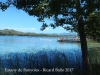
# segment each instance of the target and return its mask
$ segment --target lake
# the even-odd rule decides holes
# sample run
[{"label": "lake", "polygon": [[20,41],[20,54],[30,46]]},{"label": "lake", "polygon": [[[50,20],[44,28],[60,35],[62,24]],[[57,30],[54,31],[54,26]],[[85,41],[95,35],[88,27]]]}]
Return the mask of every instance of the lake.
[{"label": "lake", "polygon": [[35,53],[40,52],[38,51],[45,50],[43,51],[47,50],[45,51],[49,50],[53,50],[66,51],[72,52],[76,50],[79,50],[80,52],[81,46],[80,48],[80,43],[66,43],[62,42],[64,43],[60,42],[57,42],[57,39],[59,38],[55,37],[36,37],[22,36],[0,36],[0,54],[10,53],[14,53],[21,52],[19,53],[24,52],[31,52],[31,51]]},{"label": "lake", "polygon": [[[78,73],[75,71],[79,71],[81,73],[82,66],[81,62],[82,64],[81,55],[81,50],[80,43],[71,43],[57,42],[58,37],[37,37],[21,36],[0,36],[0,67],[2,68],[2,72],[1,70],[0,75],[2,75],[3,71],[4,73],[8,73],[5,75],[9,75],[8,74],[9,73],[11,72],[5,72],[5,68],[12,69],[12,68],[17,69],[21,68],[22,69],[24,68],[31,69],[29,68],[33,69],[37,69],[42,70],[44,68],[50,69],[55,68],[53,69],[60,68],[64,69],[67,68],[71,68],[75,69],[73,71],[74,74],[75,72]],[[42,72],[32,72],[32,74],[39,75],[63,75],[63,72],[55,72],[57,71],[49,73],[47,72],[48,73]],[[30,72],[17,72],[18,75],[24,75],[29,73],[30,75]],[[11,71],[12,75],[16,74],[17,73],[12,73],[12,72]],[[70,72],[65,72],[68,73]]]}]

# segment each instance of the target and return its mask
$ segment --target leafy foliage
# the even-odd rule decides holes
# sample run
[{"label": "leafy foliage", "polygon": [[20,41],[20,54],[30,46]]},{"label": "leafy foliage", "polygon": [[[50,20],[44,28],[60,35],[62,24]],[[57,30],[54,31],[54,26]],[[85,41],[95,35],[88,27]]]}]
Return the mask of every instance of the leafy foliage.
[{"label": "leafy foliage", "polygon": [[87,25],[85,26],[85,30],[87,34],[88,35],[93,38],[93,39],[98,41],[100,37],[100,9],[99,11],[95,11],[88,16],[87,21]]},{"label": "leafy foliage", "polygon": [[[100,5],[99,7],[100,1],[98,0],[7,0],[7,3],[6,1],[6,6],[10,4],[11,5],[15,6],[17,9],[21,9],[23,10],[31,16],[36,16],[38,17],[38,21],[43,22],[43,24],[41,28],[41,30],[44,30],[46,27],[51,26],[53,28],[55,28],[59,26],[62,26],[64,29],[79,32],[77,31],[78,25],[77,27],[78,22],[77,19],[78,21],[78,16],[81,15],[83,16],[85,25],[87,25],[87,16],[92,13],[92,12],[96,10],[98,11],[100,9]],[[45,19],[46,18],[55,20],[53,21],[55,22],[48,25],[46,24]],[[1,3],[1,5],[5,5],[5,4]],[[0,6],[2,9],[3,7],[4,6]]]},{"label": "leafy foliage", "polygon": [[0,2],[0,10],[1,8],[3,12],[4,11],[10,6],[8,4]]},{"label": "leafy foliage", "polygon": [[[96,10],[98,11],[100,7],[100,5],[99,7],[100,1],[98,0],[90,0],[92,1],[88,0],[87,1],[85,0],[7,0],[7,2],[5,3],[0,2],[0,7],[4,9],[5,9],[11,5],[15,6],[17,9],[21,9],[28,13],[28,14],[32,16],[36,16],[38,17],[38,21],[45,22],[45,18],[50,18],[48,19],[52,18],[55,22],[56,23],[48,25],[54,28],[60,26],[64,27],[66,30],[68,26],[69,27],[68,29],[70,28],[75,30],[77,27],[77,23],[78,17],[79,15],[83,15],[85,22],[86,20],[88,15],[94,11]],[[44,22],[42,27],[47,27],[47,25],[44,25]],[[69,24],[73,26],[69,26],[66,24]],[[65,24],[65,28],[64,26]]]}]

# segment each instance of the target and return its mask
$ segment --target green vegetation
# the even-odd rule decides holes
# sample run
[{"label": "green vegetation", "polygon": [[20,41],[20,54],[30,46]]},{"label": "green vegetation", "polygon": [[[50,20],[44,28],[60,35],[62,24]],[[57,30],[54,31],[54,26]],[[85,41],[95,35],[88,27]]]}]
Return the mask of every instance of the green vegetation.
[{"label": "green vegetation", "polygon": [[88,47],[89,59],[90,60],[91,72],[92,75],[100,75],[100,43],[99,43],[95,41],[90,41],[90,39],[87,43]]},{"label": "green vegetation", "polygon": [[[7,54],[0,58],[0,75],[63,75],[67,74],[68,75],[72,75],[76,74],[81,75],[81,55],[80,55],[76,52],[75,51],[75,56],[71,53],[70,52],[68,56],[66,53],[60,52],[56,50],[52,51],[47,51],[41,50],[41,51],[35,54],[31,52],[29,53],[18,53],[12,54],[14,53]],[[30,69],[40,69],[42,70],[44,68],[51,69],[60,68],[58,69],[63,68],[61,69],[70,68],[74,68],[73,71],[71,71],[65,70],[68,72],[59,72],[53,71],[55,72],[31,72],[33,73],[27,72],[18,72],[18,70],[15,74],[15,72],[5,72],[5,68],[12,69],[20,69],[18,68],[23,69],[23,68]]]},{"label": "green vegetation", "polygon": [[12,30],[6,29],[2,30],[0,30],[0,35],[21,35],[25,33],[17,31],[10,29]]},{"label": "green vegetation", "polygon": [[100,9],[99,11],[95,11],[91,13],[88,17],[87,22],[87,26],[86,24],[85,29],[87,36],[90,36],[92,39],[100,42],[100,38],[99,40],[100,36]]},{"label": "green vegetation", "polygon": [[40,36],[53,37],[58,37],[60,35],[56,34],[42,34],[32,33],[30,32],[26,33],[14,30],[10,29],[12,30],[6,29],[2,30],[0,30],[0,35],[9,35],[16,36],[14,35],[21,36]]},{"label": "green vegetation", "polygon": [[92,49],[100,47],[100,42],[99,42],[88,40],[87,43],[88,48],[94,48]]},{"label": "green vegetation", "polygon": [[89,56],[91,69],[91,74],[94,75],[100,75],[100,47],[93,47],[95,48],[90,48],[89,52]]}]

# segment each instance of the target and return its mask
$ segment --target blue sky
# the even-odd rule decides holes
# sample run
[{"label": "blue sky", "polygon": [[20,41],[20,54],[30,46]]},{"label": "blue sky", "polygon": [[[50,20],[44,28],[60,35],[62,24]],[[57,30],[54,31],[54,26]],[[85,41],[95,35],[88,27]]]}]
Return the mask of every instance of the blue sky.
[{"label": "blue sky", "polygon": [[[40,30],[40,29],[42,25],[42,23],[37,21],[37,18],[32,16],[30,16],[25,12],[21,10],[17,10],[15,7],[12,7],[8,8],[6,11],[2,12],[4,11],[0,10],[0,29],[12,29],[25,32],[29,32],[42,33],[59,33],[57,34],[62,33],[70,33],[61,27],[55,28],[57,29],[53,29],[50,27],[47,28],[43,31]],[[54,21],[50,20],[46,20],[47,25],[48,24]]]}]

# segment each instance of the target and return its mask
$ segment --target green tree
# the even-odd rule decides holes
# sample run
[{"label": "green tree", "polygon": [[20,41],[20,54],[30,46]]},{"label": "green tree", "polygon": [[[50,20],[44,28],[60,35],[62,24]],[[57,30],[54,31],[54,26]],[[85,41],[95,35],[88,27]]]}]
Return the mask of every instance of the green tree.
[{"label": "green tree", "polygon": [[[7,4],[12,3],[16,8],[21,9],[28,13],[28,14],[32,16],[36,16],[38,17],[38,21],[44,22],[43,23],[43,24],[41,28],[41,30],[43,30],[47,27],[50,26],[54,28],[58,27],[59,26],[60,26],[67,30],[72,30],[73,32],[73,30],[79,33],[80,38],[81,42],[82,56],[82,71],[83,69],[82,74],[85,75],[90,75],[90,69],[88,55],[87,45],[85,32],[84,27],[86,24],[87,26],[87,15],[88,17],[90,13],[91,14],[94,11],[98,11],[100,8],[100,0],[9,0]],[[46,18],[53,19],[54,21],[54,23],[52,23],[49,25],[46,24],[45,19]]]},{"label": "green tree", "polygon": [[87,36],[91,37],[93,40],[100,42],[100,38],[99,40],[100,36],[100,9],[99,11],[95,11],[90,14],[87,19],[87,26],[86,24],[85,29]]}]

